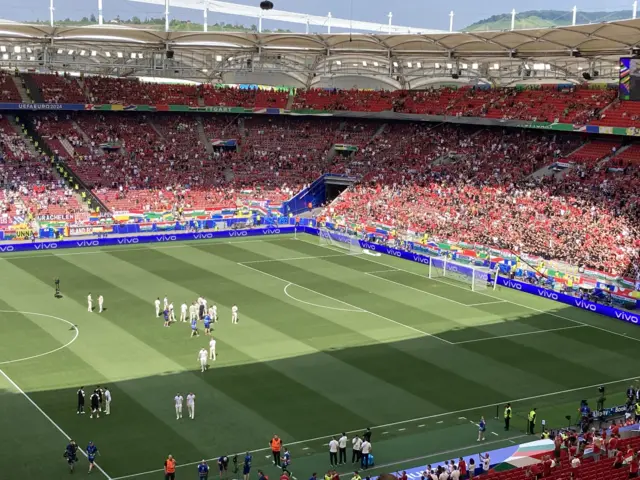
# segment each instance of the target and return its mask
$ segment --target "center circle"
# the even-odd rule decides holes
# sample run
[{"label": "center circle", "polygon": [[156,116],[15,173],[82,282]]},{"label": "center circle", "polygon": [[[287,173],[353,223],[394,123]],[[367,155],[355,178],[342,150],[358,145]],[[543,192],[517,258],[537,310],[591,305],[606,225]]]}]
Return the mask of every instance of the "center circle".
[{"label": "center circle", "polygon": [[73,337],[65,344],[36,355],[27,356],[15,359],[0,361],[0,366],[38,358],[51,354],[52,354],[69,346],[79,337],[79,329],[71,322],[62,318],[47,314],[32,312],[9,310],[0,310],[0,318],[5,314],[18,314],[41,317],[56,320],[64,323],[70,326],[70,330],[73,330]]}]

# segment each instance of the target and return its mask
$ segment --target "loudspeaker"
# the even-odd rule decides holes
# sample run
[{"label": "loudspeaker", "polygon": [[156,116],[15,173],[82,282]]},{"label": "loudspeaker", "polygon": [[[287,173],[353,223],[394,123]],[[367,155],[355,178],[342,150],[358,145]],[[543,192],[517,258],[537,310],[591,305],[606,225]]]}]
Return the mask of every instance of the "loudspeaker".
[{"label": "loudspeaker", "polygon": [[583,72],[582,76],[583,76],[584,79],[588,81],[592,79],[592,78],[589,72]]},{"label": "loudspeaker", "polygon": [[174,57],[174,51],[172,50],[167,50],[166,53],[166,58],[169,59],[173,59]]}]

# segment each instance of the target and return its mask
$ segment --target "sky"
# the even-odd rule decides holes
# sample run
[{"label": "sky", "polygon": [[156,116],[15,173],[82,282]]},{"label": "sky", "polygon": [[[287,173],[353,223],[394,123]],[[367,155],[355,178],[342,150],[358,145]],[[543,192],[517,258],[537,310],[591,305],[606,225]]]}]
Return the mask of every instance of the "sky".
[{"label": "sky", "polygon": [[[425,0],[404,0],[394,1],[372,0],[272,0],[277,9],[325,16],[330,11],[335,18],[351,18],[359,20],[382,23],[387,23],[389,11],[393,12],[393,24],[433,29],[449,30],[449,11],[455,11],[454,29],[461,29],[475,22],[493,15],[510,12],[514,7],[519,11],[538,9],[569,10],[576,4],[578,0],[537,0],[533,2],[515,2],[515,0],[455,0],[447,1]],[[29,21],[49,19],[49,0],[0,0],[0,18],[15,21]],[[162,17],[164,7],[125,0],[103,0],[103,8],[105,19],[111,19],[118,15],[122,18],[140,17]],[[97,8],[98,0],[54,0],[55,8],[55,18],[62,19],[66,18],[77,19],[93,14],[97,16]],[[584,11],[601,11],[630,10],[632,1],[614,0],[607,2],[600,0],[580,0],[578,8]],[[202,12],[171,7],[171,17],[202,23]],[[247,17],[222,16],[218,18],[210,12],[209,24],[222,20],[227,23],[237,23],[248,26],[256,22]],[[304,31],[304,25],[286,24],[264,21],[263,28],[288,28],[294,31]],[[257,6],[261,0],[226,0],[231,2]]]}]

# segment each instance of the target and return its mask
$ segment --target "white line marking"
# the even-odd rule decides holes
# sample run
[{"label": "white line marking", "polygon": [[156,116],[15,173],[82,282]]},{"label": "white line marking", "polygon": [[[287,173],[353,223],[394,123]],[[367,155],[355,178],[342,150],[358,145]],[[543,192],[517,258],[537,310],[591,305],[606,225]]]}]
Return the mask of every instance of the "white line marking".
[{"label": "white line marking", "polygon": [[308,450],[309,450],[309,447],[303,447],[302,449],[303,451]]},{"label": "white line marking", "polygon": [[425,427],[425,424],[421,424],[416,427],[420,428]]},{"label": "white line marking", "polygon": [[498,433],[494,432],[491,432],[492,435],[499,436]]},{"label": "white line marking", "polygon": [[445,422],[441,420],[441,421],[436,422],[437,424],[441,424]]},{"label": "white line marking", "polygon": [[395,272],[402,271],[397,269],[393,268],[395,269],[381,270],[380,270],[365,272],[368,274],[384,273]]},{"label": "white line marking", "polygon": [[[588,390],[593,389],[602,385],[611,385],[619,383],[626,383],[638,379],[638,377],[632,377],[614,381],[602,382],[577,388],[554,392],[512,400],[507,400],[497,403],[467,408],[455,411],[445,412],[422,417],[399,421],[372,427],[374,429],[388,428],[409,423],[443,417],[472,411],[485,409],[508,403],[514,403],[584,390]],[[287,446],[309,443],[341,435],[342,432],[331,434],[299,441],[286,442]],[[118,477],[111,480],[121,480],[149,474],[163,472],[163,468],[144,472]],[[469,446],[446,452],[431,454],[416,459],[420,459],[444,454],[475,447]],[[202,461],[200,459],[194,462],[179,464],[177,468],[196,465]],[[270,447],[249,450],[250,452],[257,453],[270,450]],[[355,433],[360,433],[363,429],[360,429],[344,432],[348,434]],[[244,455],[247,449],[232,455]],[[411,461],[411,459],[390,464],[393,465]],[[484,445],[508,440],[504,439],[493,442],[486,442]],[[217,460],[218,456],[206,460],[207,462]],[[524,437],[528,435],[521,435],[511,438],[515,439]],[[466,419],[466,417],[457,417],[460,419]]]},{"label": "white line marking", "polygon": [[348,254],[335,254],[333,255],[309,256],[294,257],[284,258],[276,258],[248,261],[240,262],[244,264],[265,263],[282,262],[302,260],[319,259],[345,256]]},{"label": "white line marking", "polygon": [[539,334],[572,329],[588,327],[588,325],[573,325],[572,326],[555,328],[551,329],[541,330],[530,332],[525,332],[498,336],[476,339],[454,342],[455,345],[463,344],[480,342],[514,337],[521,336]]},{"label": "white line marking", "polygon": [[[154,243],[146,244],[141,244],[149,246],[130,248],[122,248],[127,246],[123,245],[115,249],[103,249],[96,251],[87,251],[60,253],[56,253],[49,251],[45,253],[43,250],[35,251],[30,255],[0,255],[0,260],[27,259],[54,256],[92,255],[123,251],[136,251],[154,249],[159,249],[182,248],[191,247],[195,245],[220,245],[250,243],[259,243],[266,242],[268,239],[252,240],[220,241],[221,239],[217,241],[208,241],[190,240],[178,242],[180,244],[164,245],[158,245]],[[270,237],[270,242],[279,241],[290,241],[294,238],[278,238]]]},{"label": "white line marking", "polygon": [[[0,374],[22,395],[26,398],[29,402],[34,407],[56,428],[68,441],[72,438],[42,410],[21,388],[0,368]],[[105,478],[109,480],[113,480],[96,462],[95,464],[96,468],[103,474]],[[78,449],[86,458],[87,456],[86,452],[82,448],[78,447]]]},{"label": "white line marking", "polygon": [[418,292],[448,301],[455,303],[462,306],[468,307],[469,305],[459,302],[455,300],[451,299],[423,290],[401,283],[379,276],[374,274],[370,272],[364,272],[364,274],[372,277],[404,287]]},{"label": "white line marking", "polygon": [[[640,338],[628,336],[629,335],[608,330],[604,328],[582,322],[557,314],[551,312],[515,302],[510,300],[504,299],[480,292],[473,292],[473,293],[491,298],[495,300],[499,300],[517,306],[558,318],[577,324],[587,326],[607,333],[638,342],[640,342]],[[431,279],[423,275],[411,271],[398,268],[398,270],[429,280],[442,283],[452,287],[461,289],[465,291],[470,291],[468,288],[438,279]],[[388,267],[389,265],[361,256],[359,258],[366,261],[386,266]],[[329,246],[321,245],[307,241],[307,243],[323,248],[334,250]]]},{"label": "white line marking", "polygon": [[387,435],[388,433],[389,432],[385,431],[381,433],[383,435]]},{"label": "white line marking", "polygon": [[[358,309],[348,308],[344,308],[334,307],[317,304],[299,299],[293,296],[288,292],[288,288],[296,285],[289,282],[284,288],[284,292],[286,296],[298,302],[311,306],[319,308],[323,308],[331,310],[344,311],[342,312],[364,313],[368,313],[363,310],[356,307]],[[342,303],[340,300],[334,299]]]},{"label": "white line marking", "polygon": [[398,431],[404,431],[407,429],[405,428],[402,428],[398,429]]},{"label": "white line marking", "polygon": [[495,304],[508,303],[504,300],[495,300],[497,301],[483,302],[479,303],[467,304],[468,307],[473,307],[485,305],[491,305]]},{"label": "white line marking", "polygon": [[431,337],[447,344],[451,345],[454,343],[416,328],[391,319],[373,312],[369,311],[327,295],[324,294],[282,278],[241,263],[237,264],[241,266],[263,274],[287,283],[309,291],[344,304],[355,309],[361,309],[364,313],[368,313],[379,318],[404,327],[425,336]]},{"label": "white line marking", "polygon": [[74,337],[70,341],[63,345],[47,352],[23,358],[5,361],[0,362],[0,365],[10,364],[42,357],[47,355],[52,354],[69,346],[78,338],[79,332],[78,328],[71,322],[67,320],[51,315],[32,312],[19,311],[11,310],[0,310],[0,313],[13,313],[39,316],[51,318],[64,322],[71,326],[75,332]]}]

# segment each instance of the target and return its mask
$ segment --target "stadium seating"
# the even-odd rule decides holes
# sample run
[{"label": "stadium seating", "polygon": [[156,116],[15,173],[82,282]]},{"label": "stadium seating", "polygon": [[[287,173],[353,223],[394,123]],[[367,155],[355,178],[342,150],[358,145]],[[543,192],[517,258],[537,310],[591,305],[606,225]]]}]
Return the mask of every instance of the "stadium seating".
[{"label": "stadium seating", "polygon": [[146,105],[168,105],[172,104],[194,106],[198,106],[199,88],[195,85],[157,84],[143,82],[137,79],[124,79],[108,77],[85,77],[84,84],[88,92],[91,103],[103,104]]},{"label": "stadium seating", "polygon": [[13,79],[10,74],[0,69],[0,98],[4,102],[21,102],[22,100]]},{"label": "stadium seating", "polygon": [[65,75],[55,74],[27,74],[35,83],[41,94],[44,101],[48,103],[68,103],[85,104],[87,99],[78,82],[77,78]]}]

